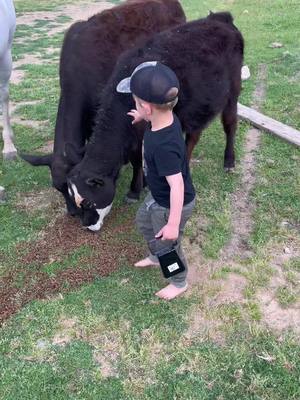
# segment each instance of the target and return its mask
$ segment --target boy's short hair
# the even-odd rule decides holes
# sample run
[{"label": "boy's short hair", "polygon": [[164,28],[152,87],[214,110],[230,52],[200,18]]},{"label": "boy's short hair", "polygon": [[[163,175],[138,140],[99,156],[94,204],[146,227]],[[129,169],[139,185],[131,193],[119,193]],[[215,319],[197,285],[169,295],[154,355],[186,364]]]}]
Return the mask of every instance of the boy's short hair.
[{"label": "boy's short hair", "polygon": [[[161,106],[165,109],[169,108],[168,103],[173,108],[177,102],[177,100],[179,89],[179,82],[175,73],[167,66],[157,61],[151,61],[149,62],[145,62],[137,66],[130,77],[123,79],[117,86],[116,90],[121,93],[131,93],[141,99],[161,108]],[[174,106],[173,104],[176,99]]]},{"label": "boy's short hair", "polygon": [[173,109],[176,105],[178,101],[178,90],[175,88],[173,88],[169,90],[173,92],[173,97],[174,95],[176,96],[172,101],[162,104],[153,104],[155,108],[162,111],[173,110]]}]

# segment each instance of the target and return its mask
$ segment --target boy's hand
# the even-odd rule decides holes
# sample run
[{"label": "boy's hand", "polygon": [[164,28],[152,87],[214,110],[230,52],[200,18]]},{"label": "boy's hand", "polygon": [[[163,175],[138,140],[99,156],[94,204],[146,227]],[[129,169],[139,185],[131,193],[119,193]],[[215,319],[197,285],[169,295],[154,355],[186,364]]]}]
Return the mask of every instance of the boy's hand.
[{"label": "boy's hand", "polygon": [[133,119],[132,124],[135,124],[143,120],[142,116],[140,114],[136,109],[132,109],[131,111],[126,114],[130,116],[134,118]]},{"label": "boy's hand", "polygon": [[179,235],[179,227],[174,225],[166,224],[155,236],[158,240],[159,238],[162,240],[177,240]]}]

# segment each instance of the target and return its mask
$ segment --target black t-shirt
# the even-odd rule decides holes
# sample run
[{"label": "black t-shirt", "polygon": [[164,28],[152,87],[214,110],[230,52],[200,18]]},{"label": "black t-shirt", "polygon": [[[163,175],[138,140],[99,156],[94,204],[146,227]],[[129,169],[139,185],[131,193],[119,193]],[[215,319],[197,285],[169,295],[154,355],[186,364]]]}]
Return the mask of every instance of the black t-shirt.
[{"label": "black t-shirt", "polygon": [[170,208],[170,187],[165,177],[182,172],[184,184],[184,205],[192,201],[195,196],[195,190],[193,186],[190,174],[186,151],[186,147],[182,133],[181,125],[176,115],[174,114],[174,120],[171,125],[156,131],[151,131],[151,128],[146,129],[144,136],[144,156],[146,180],[152,195],[156,202],[163,207]]}]

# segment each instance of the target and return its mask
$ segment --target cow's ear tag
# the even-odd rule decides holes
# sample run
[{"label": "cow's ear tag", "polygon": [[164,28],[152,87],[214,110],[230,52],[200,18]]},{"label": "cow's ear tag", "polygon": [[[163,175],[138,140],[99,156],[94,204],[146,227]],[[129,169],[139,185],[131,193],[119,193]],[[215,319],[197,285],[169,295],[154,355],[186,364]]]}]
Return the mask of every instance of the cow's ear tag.
[{"label": "cow's ear tag", "polygon": [[86,183],[90,186],[103,186],[104,184],[104,183],[103,179],[99,178],[88,178],[86,181]]}]

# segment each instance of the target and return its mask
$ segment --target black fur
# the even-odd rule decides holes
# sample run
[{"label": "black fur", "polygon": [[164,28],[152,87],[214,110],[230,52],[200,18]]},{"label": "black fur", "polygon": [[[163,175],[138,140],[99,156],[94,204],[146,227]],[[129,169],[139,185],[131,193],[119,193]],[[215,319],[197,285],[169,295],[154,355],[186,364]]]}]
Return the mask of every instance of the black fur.
[{"label": "black fur", "polygon": [[[182,8],[178,0],[129,0],[120,5],[104,11],[92,17],[86,21],[77,22],[70,27],[65,36],[60,59],[60,81],[61,91],[55,128],[54,151],[51,163],[46,164],[40,156],[28,156],[24,155],[24,159],[34,165],[49,165],[51,171],[53,186],[62,193],[66,201],[69,213],[76,214],[78,210],[69,195],[66,180],[66,176],[70,171],[82,158],[84,153],[83,149],[92,132],[93,124],[97,109],[102,107],[102,97],[99,104],[99,94],[107,82],[120,54],[138,43],[142,43],[154,33],[185,22],[185,16]],[[138,162],[132,157],[133,169],[133,176],[131,186],[133,193],[129,192],[129,196],[138,197],[140,191],[135,189],[137,177]]]},{"label": "black fur", "polygon": [[[200,20],[187,23],[156,35],[142,46],[122,54],[107,85],[101,95],[101,107],[98,112],[92,138],[87,146],[84,158],[71,172],[68,176],[71,182],[76,176],[76,181],[80,188],[80,194],[97,205],[97,208],[103,208],[112,202],[114,195],[114,189],[110,193],[103,187],[96,189],[92,195],[86,191],[86,180],[90,177],[106,177],[110,182],[110,186],[114,187],[117,178],[122,165],[127,162],[133,154],[139,155],[141,171],[141,154],[142,126],[132,129],[131,120],[126,114],[134,105],[131,94],[120,94],[116,92],[116,87],[119,81],[130,75],[136,66],[145,61],[155,60],[160,61],[174,70],[178,77],[180,84],[179,100],[175,110],[187,135],[187,144],[189,159],[201,132],[218,114],[222,114],[222,120],[227,139],[224,160],[225,169],[234,167],[234,140],[237,118],[236,110],[241,83],[241,70],[243,58],[243,37],[233,24],[231,13],[217,13]],[[140,171],[137,176],[143,177]],[[142,183],[137,186],[141,189]]]}]

